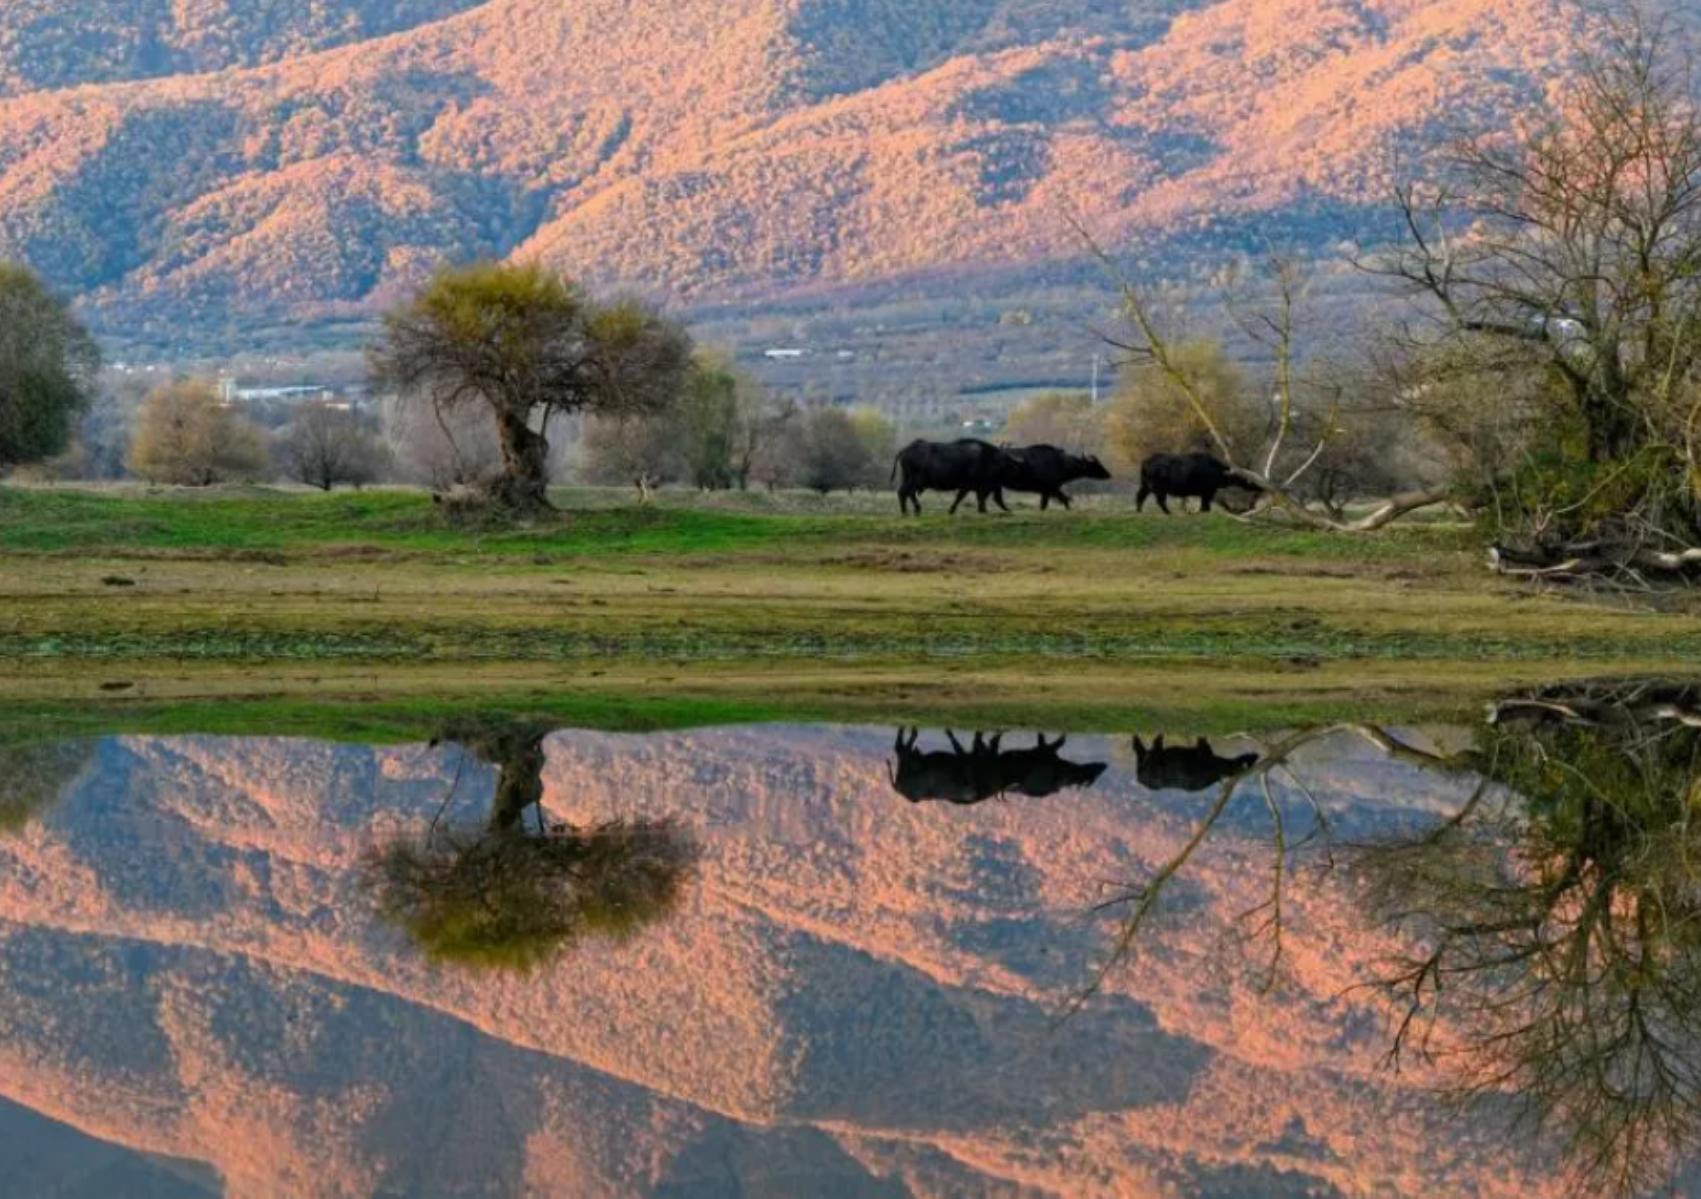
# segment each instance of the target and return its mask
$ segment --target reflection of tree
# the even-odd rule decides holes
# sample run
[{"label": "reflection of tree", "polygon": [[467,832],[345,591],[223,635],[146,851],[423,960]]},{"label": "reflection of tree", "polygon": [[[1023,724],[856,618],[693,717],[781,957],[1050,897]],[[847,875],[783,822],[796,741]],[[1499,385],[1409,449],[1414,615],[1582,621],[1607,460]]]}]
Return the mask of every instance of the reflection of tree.
[{"label": "reflection of tree", "polygon": [[12,832],[23,828],[37,812],[54,802],[88,762],[93,751],[93,742],[72,740],[0,746],[0,833]]},{"label": "reflection of tree", "polygon": [[1554,690],[1501,702],[1468,751],[1449,755],[1419,749],[1386,730],[1359,725],[1304,731],[1267,748],[1255,765],[1224,781],[1189,841],[1143,885],[1111,900],[1123,913],[1111,964],[1128,964],[1164,889],[1187,865],[1236,798],[1256,785],[1270,813],[1276,842],[1270,899],[1254,910],[1281,955],[1283,880],[1293,849],[1268,783],[1273,772],[1290,771],[1294,751],[1325,736],[1349,731],[1367,738],[1389,756],[1475,787],[1453,813],[1424,829],[1370,845],[1330,845],[1328,824],[1314,804],[1315,829],[1331,858],[1344,857],[1376,923],[1401,931],[1412,949],[1370,981],[1398,1004],[1390,1061],[1417,1051],[1445,1066],[1461,1099],[1510,1094],[1530,1126],[1558,1136],[1581,1183],[1629,1193],[1657,1183],[1701,1136],[1701,886],[1701,688],[1630,683]]},{"label": "reflection of tree", "polygon": [[1529,1121],[1561,1135],[1584,1179],[1631,1192],[1655,1183],[1701,1134],[1701,892],[1697,891],[1701,830],[1693,821],[1701,790],[1701,711],[1693,689],[1631,684],[1620,688],[1555,692],[1500,704],[1478,754],[1498,791],[1418,838],[1365,849],[1357,856],[1375,915],[1409,933],[1417,948],[1379,980],[1402,1004],[1392,1056],[1414,1047],[1450,1064],[1466,1096],[1512,1091]]},{"label": "reflection of tree", "polygon": [[[694,847],[669,821],[612,821],[580,829],[546,822],[543,811],[544,726],[468,722],[447,730],[444,737],[499,768],[488,819],[471,828],[437,819],[421,838],[398,841],[379,853],[374,866],[381,910],[435,960],[485,967],[529,969],[584,935],[623,937],[671,912],[694,859]],[[535,813],[536,825],[528,828],[527,811]]]}]

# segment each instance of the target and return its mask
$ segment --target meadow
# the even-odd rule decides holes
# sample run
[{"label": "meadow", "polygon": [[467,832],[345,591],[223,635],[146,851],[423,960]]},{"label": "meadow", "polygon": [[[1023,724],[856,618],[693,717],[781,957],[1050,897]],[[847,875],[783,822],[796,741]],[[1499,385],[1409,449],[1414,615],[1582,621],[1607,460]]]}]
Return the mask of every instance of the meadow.
[{"label": "meadow", "polygon": [[1583,675],[1679,671],[1701,656],[1701,606],[1684,594],[1658,599],[1539,590],[1490,575],[1468,525],[1426,521],[1358,538],[1242,522],[1224,515],[1135,515],[1124,496],[1094,497],[1071,512],[946,516],[937,496],[922,519],[900,519],[890,496],[672,492],[641,508],[625,490],[559,490],[560,518],[524,528],[452,528],[422,493],[397,490],[336,493],[0,488],[0,708],[75,721],[93,711],[202,708],[202,724],[242,717],[323,731],[339,709],[424,720],[469,702],[551,710],[619,728],[718,719],[935,719],[1110,728],[1179,711],[1203,728],[1360,712],[1366,703],[1413,713],[1456,707],[1510,686]]}]

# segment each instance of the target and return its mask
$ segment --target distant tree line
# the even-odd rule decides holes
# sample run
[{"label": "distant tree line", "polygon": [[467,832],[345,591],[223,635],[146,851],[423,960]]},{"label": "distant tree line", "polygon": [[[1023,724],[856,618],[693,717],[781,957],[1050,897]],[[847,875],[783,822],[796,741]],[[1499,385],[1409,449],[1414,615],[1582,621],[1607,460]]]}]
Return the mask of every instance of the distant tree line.
[{"label": "distant tree line", "polygon": [[28,466],[41,478],[124,479],[184,487],[285,480],[326,490],[392,481],[474,493],[515,514],[545,509],[551,479],[632,487],[646,501],[665,484],[704,490],[804,488],[822,492],[884,486],[896,448],[893,425],[876,411],[802,405],[770,394],[719,352],[696,349],[681,328],[633,301],[599,302],[568,281],[530,265],[479,264],[445,270],[386,319],[384,339],[372,350],[372,377],[383,398],[361,406],[325,398],[282,404],[231,402],[208,378],[172,377],[152,387],[99,383],[95,344],[66,307],[23,267],[0,266],[0,312],[13,316],[0,333],[0,472]]}]

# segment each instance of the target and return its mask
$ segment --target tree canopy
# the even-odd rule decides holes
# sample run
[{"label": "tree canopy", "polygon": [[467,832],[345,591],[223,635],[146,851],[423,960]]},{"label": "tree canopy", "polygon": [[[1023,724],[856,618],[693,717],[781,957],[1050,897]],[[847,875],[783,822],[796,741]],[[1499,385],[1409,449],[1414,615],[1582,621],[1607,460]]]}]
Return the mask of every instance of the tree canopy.
[{"label": "tree canopy", "polygon": [[685,384],[691,357],[691,341],[681,327],[635,300],[596,301],[573,283],[536,264],[486,263],[442,269],[415,297],[385,315],[383,340],[370,352],[375,376],[412,400],[444,410],[473,405],[482,407],[494,423],[502,451],[502,472],[486,484],[492,502],[522,514],[549,508],[547,424],[552,414],[578,412],[607,417],[638,416],[663,410],[676,402]]},{"label": "tree canopy", "polygon": [[200,487],[228,481],[258,478],[268,469],[268,458],[260,430],[222,402],[216,390],[204,380],[185,379],[158,387],[148,394],[137,413],[129,455],[129,465],[134,472],[154,482]]},{"label": "tree canopy", "polygon": [[0,470],[53,457],[67,447],[78,416],[90,401],[99,365],[99,352],[92,338],[64,304],[27,267],[0,262]]}]

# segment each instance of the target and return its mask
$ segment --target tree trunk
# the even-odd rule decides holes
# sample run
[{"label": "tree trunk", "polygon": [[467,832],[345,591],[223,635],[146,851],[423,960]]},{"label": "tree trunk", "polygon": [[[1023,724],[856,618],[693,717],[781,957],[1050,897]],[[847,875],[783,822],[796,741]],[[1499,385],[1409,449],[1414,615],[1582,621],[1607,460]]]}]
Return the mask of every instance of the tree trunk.
[{"label": "tree trunk", "polygon": [[526,412],[516,409],[502,409],[497,412],[497,425],[503,459],[503,473],[488,485],[490,500],[499,506],[521,515],[553,510],[547,495],[547,439],[530,427]]}]

